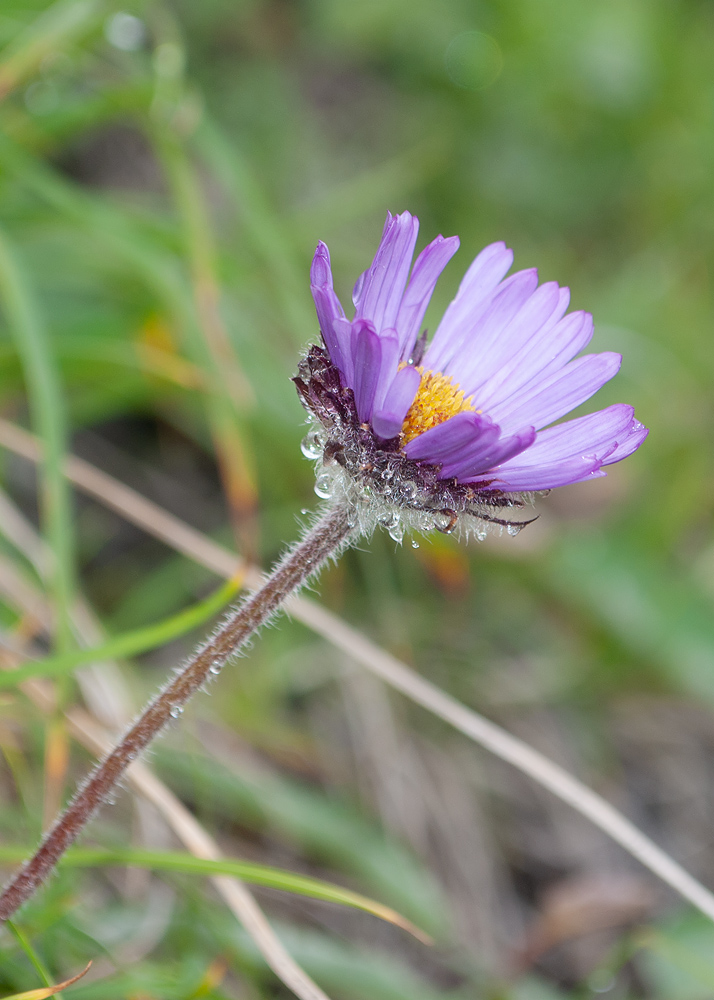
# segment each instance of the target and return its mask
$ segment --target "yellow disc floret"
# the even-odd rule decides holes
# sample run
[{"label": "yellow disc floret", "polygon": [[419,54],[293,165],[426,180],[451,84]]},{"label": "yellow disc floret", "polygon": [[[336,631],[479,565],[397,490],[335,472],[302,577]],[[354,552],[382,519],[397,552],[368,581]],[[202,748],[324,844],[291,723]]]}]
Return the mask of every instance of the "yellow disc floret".
[{"label": "yellow disc floret", "polygon": [[464,391],[450,377],[438,372],[425,371],[423,367],[418,367],[421,381],[415,397],[403,423],[401,432],[402,444],[405,444],[432,428],[437,426],[460,412],[467,411],[476,412],[471,397],[466,398]]}]

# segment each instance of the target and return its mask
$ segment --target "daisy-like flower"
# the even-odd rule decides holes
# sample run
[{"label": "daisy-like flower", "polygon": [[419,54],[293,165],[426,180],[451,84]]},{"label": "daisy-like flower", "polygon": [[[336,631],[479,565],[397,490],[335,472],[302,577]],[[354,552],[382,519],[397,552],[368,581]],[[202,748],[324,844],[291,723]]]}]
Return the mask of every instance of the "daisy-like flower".
[{"label": "daisy-like flower", "polygon": [[540,285],[535,268],[507,276],[514,255],[502,242],[489,245],[473,261],[428,346],[420,328],[438,277],[459,246],[458,237],[436,237],[412,263],[419,221],[408,212],[396,216],[388,215],[379,247],[370,268],[360,276],[353,291],[355,318],[348,320],[333,287],[328,246],[319,242],[311,269],[311,285],[324,347],[312,346],[295,379],[302,401],[318,425],[303,443],[303,452],[321,463],[315,491],[326,497],[338,491],[352,499],[365,531],[381,521],[399,539],[405,527],[451,531],[458,527],[483,535],[483,522],[495,522],[515,531],[524,523],[505,518],[503,508],[522,506],[529,494],[605,475],[604,467],[624,459],[638,448],[648,434],[629,405],[620,404],[562,423],[554,423],[585,401],[619,371],[621,356],[611,352],[578,356],[593,336],[592,316],[581,311],[566,314],[570,292],[553,281]]}]

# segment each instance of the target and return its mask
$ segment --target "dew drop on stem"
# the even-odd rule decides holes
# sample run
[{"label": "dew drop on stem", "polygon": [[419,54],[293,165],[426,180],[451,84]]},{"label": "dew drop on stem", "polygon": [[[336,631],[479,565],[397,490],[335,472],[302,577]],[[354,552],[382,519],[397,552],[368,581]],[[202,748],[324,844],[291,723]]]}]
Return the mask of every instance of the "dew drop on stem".
[{"label": "dew drop on stem", "polygon": [[323,499],[331,499],[333,492],[333,477],[327,472],[321,472],[317,477],[315,482],[314,491],[319,498]]},{"label": "dew drop on stem", "polygon": [[324,436],[317,431],[310,431],[303,439],[300,446],[303,455],[310,460],[318,459],[322,456],[324,444]]},{"label": "dew drop on stem", "polygon": [[441,533],[450,534],[455,530],[457,524],[457,520],[453,515],[442,512],[436,512],[434,515],[434,525]]},{"label": "dew drop on stem", "polygon": [[404,480],[400,485],[400,491],[402,499],[407,500],[411,500],[416,497],[418,490],[417,483],[412,480]]}]

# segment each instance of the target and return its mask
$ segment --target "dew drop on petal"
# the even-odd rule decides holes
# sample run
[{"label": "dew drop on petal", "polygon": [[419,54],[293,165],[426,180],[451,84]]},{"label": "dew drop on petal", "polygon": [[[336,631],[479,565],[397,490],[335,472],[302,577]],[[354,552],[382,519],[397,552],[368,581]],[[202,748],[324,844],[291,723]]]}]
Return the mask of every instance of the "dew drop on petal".
[{"label": "dew drop on petal", "polygon": [[324,437],[319,431],[310,431],[303,439],[300,446],[303,454],[307,459],[314,460],[322,456],[324,444]]},{"label": "dew drop on petal", "polygon": [[323,499],[331,499],[333,492],[333,477],[327,472],[321,472],[316,479],[314,487],[314,491],[319,498]]}]

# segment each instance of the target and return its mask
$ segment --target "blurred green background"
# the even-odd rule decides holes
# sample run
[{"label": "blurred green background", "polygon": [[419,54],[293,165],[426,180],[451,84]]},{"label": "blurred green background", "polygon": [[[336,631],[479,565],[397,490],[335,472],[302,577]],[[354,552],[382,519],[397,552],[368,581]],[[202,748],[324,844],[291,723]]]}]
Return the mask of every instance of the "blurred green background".
[{"label": "blurred green background", "polygon": [[[410,0],[215,0],[137,3],[4,1],[0,8],[0,382],[3,418],[40,434],[47,454],[38,486],[33,465],[3,447],[0,567],[2,657],[84,643],[71,613],[80,592],[110,635],[152,624],[207,595],[215,576],[99,503],[69,489],[58,470],[69,449],[226,545],[268,565],[314,505],[312,466],[299,453],[305,418],[290,382],[300,351],[317,336],[307,273],[317,239],[328,242],[342,301],[374,253],[386,211],[410,210],[421,218],[420,248],[439,232],[462,237],[426,317],[432,331],[471,259],[487,242],[504,239],[517,263],[572,288],[572,303],[595,316],[594,349],[623,352],[622,372],[597,396],[597,406],[630,402],[652,434],[639,453],[598,481],[562,489],[538,502],[539,522],[520,534],[462,547],[443,536],[400,548],[381,532],[324,574],[318,587],[323,603],[442,687],[542,750],[602,792],[702,881],[714,885],[714,455],[712,266],[714,262],[714,6],[704,0]],[[293,955],[335,1000],[546,1000],[589,997],[706,1000],[714,994],[714,929],[563,804],[381,685],[301,625],[282,619],[160,742],[150,762],[232,855],[324,877],[393,905],[436,937],[430,949],[368,916],[264,890],[257,892]],[[208,885],[194,876],[65,870],[23,910],[18,921],[55,982],[95,958],[95,971],[69,994],[81,998],[288,997]],[[0,832],[3,843],[29,846],[91,759],[69,736],[61,711],[88,691],[65,679],[49,717],[20,691],[3,691],[0,703]],[[176,847],[150,809],[125,795],[91,827],[86,843]],[[118,668],[133,711],[200,636],[200,630]],[[0,935],[0,985],[8,993],[39,986],[38,974],[13,935]],[[12,520],[17,509],[42,530],[54,557],[46,573],[25,523]]]}]

